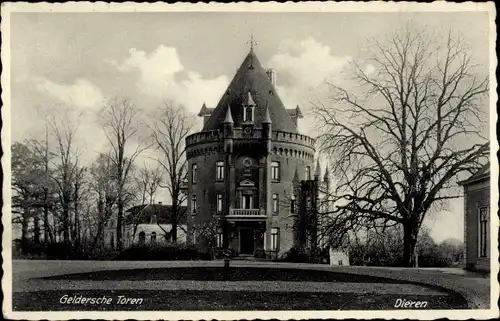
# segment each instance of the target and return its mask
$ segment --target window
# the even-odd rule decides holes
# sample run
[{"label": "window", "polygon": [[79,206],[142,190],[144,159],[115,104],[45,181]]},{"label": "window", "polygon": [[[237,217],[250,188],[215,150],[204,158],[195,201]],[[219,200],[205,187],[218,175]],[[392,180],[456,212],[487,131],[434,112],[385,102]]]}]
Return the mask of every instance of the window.
[{"label": "window", "polygon": [[310,180],[310,167],[308,166],[306,166],[305,171],[305,180]]},{"label": "window", "polygon": [[196,231],[193,231],[192,239],[193,243],[193,245],[196,245],[197,243],[197,235]]},{"label": "window", "polygon": [[290,211],[291,213],[295,213],[296,202],[295,195],[293,195],[291,196]]},{"label": "window", "polygon": [[222,212],[223,202],[222,198],[222,194],[218,193],[220,194],[217,194],[217,213],[221,213]]},{"label": "window", "polygon": [[223,180],[224,178],[224,162],[222,161],[218,161],[216,164],[216,179],[219,180]]},{"label": "window", "polygon": [[141,231],[139,234],[139,244],[143,245],[145,242],[145,232]]},{"label": "window", "polygon": [[220,227],[217,231],[216,244],[217,247],[223,247],[223,231]]},{"label": "window", "polygon": [[479,208],[479,256],[482,257],[488,257],[488,249],[487,245],[488,239],[488,208],[486,207],[483,207]]},{"label": "window", "polygon": [[196,215],[197,207],[196,195],[192,195],[191,204],[191,212],[194,216],[195,213]]},{"label": "window", "polygon": [[272,203],[273,213],[278,213],[279,209],[279,199],[278,194],[273,194],[272,197]]},{"label": "window", "polygon": [[248,194],[244,194],[243,196],[242,194],[242,203],[243,209],[251,209],[253,208],[253,204],[252,203],[253,199],[252,195]]},{"label": "window", "polygon": [[312,206],[312,201],[311,196],[307,196],[306,199],[306,210],[311,210]]},{"label": "window", "polygon": [[271,165],[271,179],[275,181],[281,180],[280,179],[280,163],[278,162],[272,162]]},{"label": "window", "polygon": [[156,232],[152,232],[151,235],[151,243],[155,243],[156,241]]},{"label": "window", "polygon": [[271,250],[276,251],[279,249],[279,228],[272,228],[271,231]]},{"label": "window", "polygon": [[245,107],[244,117],[244,121],[247,122],[252,122],[253,120],[253,107],[249,106],[247,107]]},{"label": "window", "polygon": [[343,261],[341,260],[339,260],[338,263],[339,266],[342,266],[343,265]]},{"label": "window", "polygon": [[157,222],[157,218],[156,214],[153,214],[151,217],[151,224],[156,224]]},{"label": "window", "polygon": [[192,184],[195,184],[197,181],[197,164],[193,164],[192,167]]}]

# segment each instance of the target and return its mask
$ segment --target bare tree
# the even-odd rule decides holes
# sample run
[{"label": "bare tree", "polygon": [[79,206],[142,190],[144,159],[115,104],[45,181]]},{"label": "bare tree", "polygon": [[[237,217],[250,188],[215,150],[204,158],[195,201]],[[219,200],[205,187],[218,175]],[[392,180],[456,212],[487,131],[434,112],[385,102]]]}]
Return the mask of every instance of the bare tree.
[{"label": "bare tree", "polygon": [[97,197],[97,212],[94,218],[95,232],[93,236],[93,247],[102,246],[104,241],[104,232],[105,226],[113,214],[113,209],[116,204],[118,189],[116,166],[112,163],[110,155],[105,154],[100,154],[90,169],[90,173],[92,181],[91,185],[91,189]]},{"label": "bare tree", "polygon": [[43,213],[44,235],[44,243],[54,242],[54,234],[49,219],[50,212],[54,207],[55,200],[53,196],[56,189],[54,182],[51,178],[52,169],[50,167],[50,162],[55,155],[49,151],[49,135],[48,122],[46,119],[45,124],[45,141],[40,141],[36,139],[31,139],[29,144],[36,154],[37,153],[41,158],[41,163],[43,166],[44,171],[42,176],[43,178]]},{"label": "bare tree", "polygon": [[65,243],[70,244],[70,207],[74,197],[73,185],[79,170],[78,165],[78,158],[79,160],[78,150],[75,146],[75,136],[78,130],[78,126],[81,114],[78,116],[76,125],[70,119],[70,114],[66,113],[61,113],[57,117],[53,114],[49,121],[49,125],[51,129],[51,133],[56,142],[55,157],[55,165],[53,179],[57,185],[59,198],[59,202],[62,208],[62,219],[63,239]]},{"label": "bare tree", "polygon": [[131,218],[131,222],[133,226],[133,230],[132,239],[134,239],[137,231],[138,226],[141,222],[143,211],[147,204],[154,204],[154,197],[163,180],[163,174],[161,169],[158,165],[154,168],[150,168],[145,164],[139,171],[135,178],[138,193],[140,196],[140,204],[137,211],[130,212]]},{"label": "bare tree", "polygon": [[171,233],[172,242],[176,242],[177,238],[177,228],[181,219],[185,214],[186,209],[180,206],[188,197],[181,192],[181,187],[182,181],[187,172],[187,161],[185,155],[185,138],[189,135],[194,124],[193,118],[187,114],[183,106],[168,101],[159,112],[159,115],[153,118],[150,126],[152,138],[156,147],[162,153],[162,159],[157,159],[157,161],[164,170],[167,176],[167,181],[165,186],[170,194],[172,204],[170,217],[172,226]]},{"label": "bare tree", "polygon": [[[464,173],[476,170],[489,154],[488,140],[480,133],[485,126],[481,106],[488,91],[488,78],[478,78],[469,51],[460,38],[453,37],[451,33],[444,40],[444,45],[440,46],[437,38],[411,27],[388,37],[388,43],[375,41],[369,49],[369,58],[362,63],[354,63],[354,80],[359,90],[342,88],[331,84],[333,108],[319,103],[313,108],[323,132],[319,139],[322,149],[329,153],[336,184],[332,199],[336,206],[328,215],[331,219],[330,226],[333,230],[344,232],[359,225],[369,227],[399,225],[404,229],[403,265],[412,266],[415,246],[421,224],[431,208],[459,195],[453,191],[457,178]],[[336,233],[340,238],[343,233]]]},{"label": "bare tree", "polygon": [[[132,165],[137,157],[143,151],[149,147],[143,144],[138,134],[140,125],[138,114],[138,109],[129,100],[119,100],[115,99],[109,101],[107,105],[102,109],[99,115],[102,122],[102,127],[111,146],[110,158],[113,164],[116,168],[117,190],[117,205],[118,209],[117,224],[117,251],[123,250],[123,231],[124,209],[128,197],[126,187],[130,182],[130,176]],[[136,144],[135,149],[129,149],[133,139]]]},{"label": "bare tree", "polygon": [[39,175],[43,172],[38,155],[31,150],[29,145],[16,142],[12,145],[12,185],[13,195],[12,199],[13,215],[13,224],[21,224],[21,239],[24,244],[28,241],[29,225],[30,220],[36,216],[36,209],[41,200],[38,196],[42,185],[40,179],[44,175]]}]

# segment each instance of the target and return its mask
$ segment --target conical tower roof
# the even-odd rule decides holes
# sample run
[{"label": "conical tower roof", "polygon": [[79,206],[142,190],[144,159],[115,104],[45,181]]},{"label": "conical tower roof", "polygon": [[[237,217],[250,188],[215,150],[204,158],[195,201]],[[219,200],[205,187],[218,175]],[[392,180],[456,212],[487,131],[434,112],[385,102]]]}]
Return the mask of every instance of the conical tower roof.
[{"label": "conical tower roof", "polygon": [[315,170],[315,178],[320,179],[321,179],[321,167],[319,157],[318,157]]},{"label": "conical tower roof", "polygon": [[327,163],[326,167],[325,172],[323,179],[325,182],[329,180],[329,168]]},{"label": "conical tower roof", "polygon": [[224,121],[224,123],[229,123],[233,124],[234,122],[232,116],[230,107],[228,105],[226,115]]},{"label": "conical tower roof", "polygon": [[222,129],[228,104],[230,106],[235,126],[238,127],[243,123],[243,106],[249,101],[249,92],[253,101],[256,104],[254,112],[254,123],[256,128],[262,128],[262,123],[266,117],[266,106],[273,125],[273,130],[283,131],[297,133],[297,128],[286,110],[266,72],[252,49],[251,49],[241,65],[233,79],[214,110],[204,126],[203,131]]},{"label": "conical tower roof", "polygon": [[293,179],[292,180],[293,185],[297,185],[301,182],[300,181],[298,170],[298,167],[296,167]]}]

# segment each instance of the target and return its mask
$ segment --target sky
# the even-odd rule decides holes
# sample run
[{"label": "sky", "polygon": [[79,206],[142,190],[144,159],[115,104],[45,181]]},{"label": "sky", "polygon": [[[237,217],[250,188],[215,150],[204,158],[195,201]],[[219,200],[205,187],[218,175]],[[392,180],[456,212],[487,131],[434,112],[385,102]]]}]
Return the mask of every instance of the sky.
[{"label": "sky", "polygon": [[[183,104],[189,112],[197,113],[204,101],[210,108],[215,106],[249,50],[250,35],[255,35],[255,51],[264,67],[276,69],[278,93],[287,108],[294,108],[298,103],[306,114],[312,102],[323,99],[329,94],[324,88],[325,79],[342,83],[341,71],[362,52],[369,39],[383,37],[399,26],[409,23],[445,34],[451,29],[453,33],[462,36],[470,48],[481,73],[488,73],[488,13],[473,12],[379,13],[321,13],[167,12],[133,13],[11,13],[11,141],[21,141],[29,137],[36,137],[43,133],[43,119],[49,112],[66,110],[83,113],[78,134],[78,143],[82,148],[85,157],[90,160],[107,145],[96,115],[105,100],[112,97],[127,98],[134,102],[144,115],[151,113],[165,101],[170,100]],[[449,212],[434,213],[425,223],[431,230],[431,235],[438,241],[450,238],[463,239],[463,199],[450,202]],[[299,129],[304,133],[314,137],[316,133],[310,117],[301,120]]]}]

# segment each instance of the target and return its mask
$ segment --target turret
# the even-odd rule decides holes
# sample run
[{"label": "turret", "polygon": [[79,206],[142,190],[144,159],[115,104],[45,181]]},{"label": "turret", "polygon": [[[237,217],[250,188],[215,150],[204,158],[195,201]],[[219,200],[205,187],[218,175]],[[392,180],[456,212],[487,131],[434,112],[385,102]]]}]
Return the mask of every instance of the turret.
[{"label": "turret", "polygon": [[226,115],[224,121],[224,149],[226,153],[232,153],[233,151],[233,145],[234,127],[234,123],[231,112],[230,106],[228,106],[227,109]]},{"label": "turret", "polygon": [[327,164],[325,169],[325,173],[323,179],[323,181],[324,183],[329,185],[330,181],[329,172],[328,164]]},{"label": "turret", "polygon": [[318,181],[318,183],[321,178],[321,170],[319,156],[318,157],[316,165],[314,179]]},{"label": "turret", "polygon": [[300,188],[300,179],[298,171],[298,168],[296,167],[293,179],[292,180],[292,185],[294,190],[298,193],[298,192]]},{"label": "turret", "polygon": [[263,138],[265,139],[267,152],[270,153],[272,149],[271,143],[272,135],[272,123],[269,112],[268,106],[266,104],[266,109],[263,121],[262,122],[262,126]]}]

